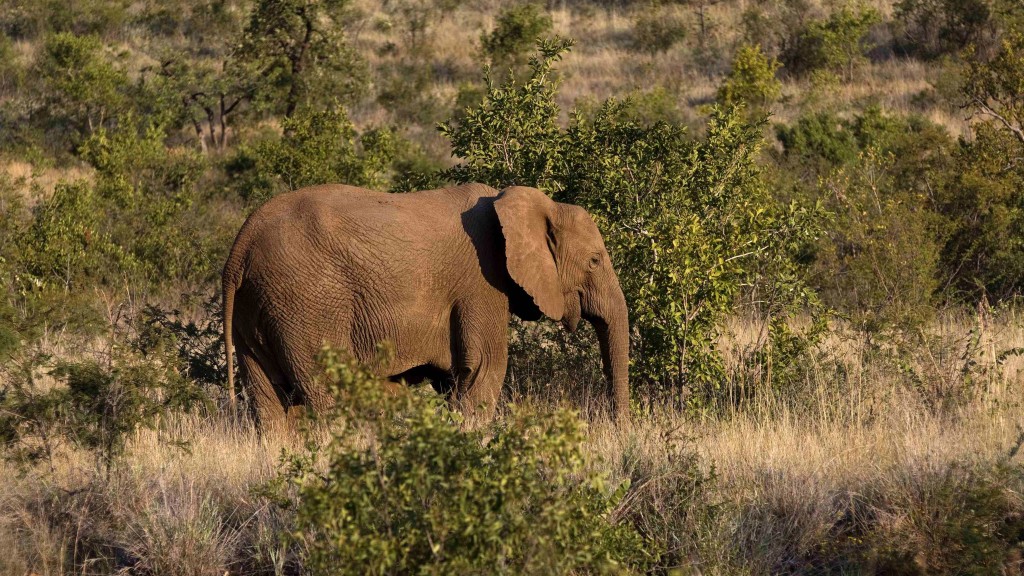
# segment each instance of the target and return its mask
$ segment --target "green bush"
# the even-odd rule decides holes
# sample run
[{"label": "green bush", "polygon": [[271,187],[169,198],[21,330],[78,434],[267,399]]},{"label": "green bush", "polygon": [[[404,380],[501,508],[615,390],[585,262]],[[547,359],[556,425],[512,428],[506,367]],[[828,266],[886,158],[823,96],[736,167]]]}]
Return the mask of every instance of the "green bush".
[{"label": "green bush", "polygon": [[646,52],[653,56],[667,51],[685,39],[687,34],[686,22],[674,13],[652,7],[640,10],[633,24],[633,46],[635,50]]},{"label": "green bush", "polygon": [[822,202],[834,220],[809,254],[816,287],[825,303],[853,319],[859,328],[874,331],[897,327],[913,327],[929,317],[944,276],[941,258],[949,224],[937,206],[938,191],[945,189],[952,161],[952,142],[945,130],[921,118],[888,115],[873,106],[847,120],[826,112],[801,117],[793,126],[777,128],[784,152],[780,160],[789,176],[800,176],[796,194]]},{"label": "green bush", "polygon": [[[176,411],[188,410],[206,400],[200,389],[178,374],[173,363],[166,363],[155,357],[145,357],[115,344],[107,360],[52,361],[44,355],[28,355],[10,364],[1,372],[5,377],[0,393],[0,444],[5,459],[24,465],[43,460],[51,466],[64,444],[86,450],[94,456],[96,467],[107,476],[123,454],[128,441],[139,428],[157,428],[161,418]],[[41,370],[54,377],[59,384],[47,386],[39,380]]]},{"label": "green bush", "polygon": [[51,198],[35,207],[31,225],[19,240],[21,251],[22,281],[25,285],[36,283],[59,287],[65,291],[80,290],[95,283],[102,283],[126,257],[101,226],[103,211],[100,200],[94,190],[84,181],[58,184]]},{"label": "green bush", "polygon": [[629,525],[615,522],[613,513],[627,486],[610,486],[588,471],[581,451],[582,423],[567,411],[546,415],[513,408],[508,418],[488,429],[463,427],[455,414],[437,400],[410,390],[393,395],[366,369],[332,351],[325,351],[326,382],[337,404],[326,419],[331,425],[325,441],[316,427],[306,433],[310,452],[289,455],[274,493],[294,496],[295,522],[291,535],[300,554],[303,572],[313,574],[471,574],[476,573],[555,574],[642,573],[650,559],[640,535]]},{"label": "green bush", "polygon": [[994,12],[998,9],[992,0],[900,0],[895,4],[894,17],[899,26],[899,46],[908,53],[925,58],[934,58],[957,53],[968,46],[990,46],[998,30]]},{"label": "green bush", "polygon": [[542,184],[549,182],[563,144],[558,119],[560,110],[555,100],[557,82],[552,73],[552,66],[574,42],[559,39],[539,43],[540,55],[530,59],[530,77],[521,83],[512,78],[497,86],[485,72],[486,94],[482,102],[465,110],[460,121],[448,120],[439,127],[440,131],[451,143],[454,155],[463,159],[463,163],[448,170],[446,176],[461,182],[482,181],[499,188],[515,184],[537,183]]},{"label": "green bush", "polygon": [[508,7],[498,14],[495,27],[490,33],[481,35],[481,46],[484,55],[491,64],[496,67],[516,66],[524,63],[529,53],[537,40],[549,34],[552,28],[552,19],[541,6],[531,3],[525,3]]},{"label": "green bush", "polygon": [[952,289],[953,295],[975,302],[985,297],[996,300],[1013,299],[1024,287],[1024,166],[1007,160],[1019,156],[1022,149],[1021,142],[1008,131],[993,124],[981,124],[975,128],[975,138],[972,142],[961,141],[954,151],[949,175],[938,195],[938,210],[951,221],[949,238],[943,249],[943,279]]},{"label": "green bush", "polygon": [[232,170],[240,177],[239,192],[249,203],[260,203],[280,192],[323,183],[342,183],[386,190],[388,172],[395,150],[395,135],[387,129],[369,131],[359,136],[344,110],[340,108],[321,112],[302,112],[284,122],[284,136],[279,139],[271,139],[241,148],[232,165]]},{"label": "green bush", "polygon": [[849,126],[836,115],[828,112],[820,112],[802,116],[791,126],[780,125],[776,127],[776,135],[783,147],[784,157],[795,170],[816,174],[826,174],[830,168],[847,164],[855,159],[859,150],[859,143]]},{"label": "green bush", "polygon": [[873,8],[861,5],[855,8],[847,5],[833,12],[827,19],[811,21],[802,31],[794,44],[783,54],[782,59],[788,69],[798,73],[810,73],[815,72],[834,75],[846,82],[852,81],[857,68],[865,61],[866,44],[865,39],[872,26],[882,21],[879,12]]},{"label": "green bush", "polygon": [[916,197],[893,188],[887,176],[896,158],[868,150],[850,170],[840,169],[824,183],[836,219],[817,255],[816,282],[824,302],[848,315],[858,328],[870,332],[877,332],[891,327],[916,328],[931,317],[934,294],[938,288],[938,266],[942,243],[942,220]]},{"label": "green bush", "polygon": [[199,282],[211,279],[219,272],[221,260],[226,254],[222,225],[210,215],[204,201],[210,198],[209,191],[200,189],[199,183],[208,167],[206,159],[198,150],[165,146],[166,127],[155,118],[137,122],[132,114],[125,114],[116,130],[101,130],[86,140],[80,150],[81,155],[96,171],[95,194],[99,203],[97,209],[102,218],[102,227],[123,256],[118,269],[110,272],[159,287],[175,281]]},{"label": "green bush", "polygon": [[98,38],[93,36],[80,36],[70,33],[58,33],[47,38],[37,69],[44,93],[38,114],[48,119],[47,126],[68,138],[74,144],[101,128],[113,125],[119,114],[127,110],[129,102],[129,82],[127,74],[112,63],[104,51],[104,47]]},{"label": "green bush", "polygon": [[772,104],[777,101],[781,93],[782,83],[776,78],[776,74],[781,65],[778,61],[763,54],[759,46],[744,45],[739,48],[733,61],[731,71],[719,88],[717,94],[717,101],[726,106],[746,104],[755,115],[763,115]]}]

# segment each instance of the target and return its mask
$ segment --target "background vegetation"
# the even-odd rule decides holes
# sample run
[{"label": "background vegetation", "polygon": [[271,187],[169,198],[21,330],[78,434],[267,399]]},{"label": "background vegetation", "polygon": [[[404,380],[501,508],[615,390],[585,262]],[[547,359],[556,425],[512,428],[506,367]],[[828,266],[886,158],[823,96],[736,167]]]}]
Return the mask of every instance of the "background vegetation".
[{"label": "background vegetation", "polygon": [[[142,0],[0,1],[0,448],[6,482],[0,498],[0,573],[331,574],[342,564],[355,573],[826,573],[987,574],[1021,570],[1024,506],[1020,298],[1024,274],[1024,10],[1013,0],[556,2],[500,3],[468,0]],[[373,377],[336,350],[323,355],[340,411],[297,437],[256,437],[227,381],[220,345],[218,273],[245,215],[276,193],[329,180],[400,192],[463,181],[539,186],[556,199],[586,206],[600,224],[621,279],[633,320],[633,424],[624,430],[605,422],[593,334],[567,335],[549,323],[515,323],[503,414],[491,428],[468,430],[435,397],[381,395]]]}]

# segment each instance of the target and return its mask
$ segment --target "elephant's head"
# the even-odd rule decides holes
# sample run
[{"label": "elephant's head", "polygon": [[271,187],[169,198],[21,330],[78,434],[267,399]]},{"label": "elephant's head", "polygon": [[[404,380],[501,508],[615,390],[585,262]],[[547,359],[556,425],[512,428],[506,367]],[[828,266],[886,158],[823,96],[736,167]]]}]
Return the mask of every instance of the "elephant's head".
[{"label": "elephant's head", "polygon": [[608,379],[615,415],[620,420],[627,416],[629,400],[628,376],[629,352],[629,326],[626,302],[599,230],[588,213],[578,206],[554,202],[539,189],[523,187],[509,187],[495,199],[494,206],[504,235],[507,268],[510,276],[532,299],[533,303],[541,313],[562,323],[570,332],[575,329],[582,316],[594,326],[600,343],[605,375]]}]

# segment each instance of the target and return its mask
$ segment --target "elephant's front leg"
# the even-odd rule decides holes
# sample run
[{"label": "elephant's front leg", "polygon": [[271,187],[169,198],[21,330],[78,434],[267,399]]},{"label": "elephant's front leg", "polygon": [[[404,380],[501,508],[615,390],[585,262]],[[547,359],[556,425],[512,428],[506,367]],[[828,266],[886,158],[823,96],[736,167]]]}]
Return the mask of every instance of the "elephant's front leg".
[{"label": "elephant's front leg", "polygon": [[454,405],[465,415],[468,422],[484,422],[493,418],[500,395],[506,372],[508,356],[507,314],[503,322],[495,322],[482,331],[478,325],[475,330],[472,325],[462,326],[460,337],[456,339],[456,346],[454,362],[456,382],[452,400]]}]

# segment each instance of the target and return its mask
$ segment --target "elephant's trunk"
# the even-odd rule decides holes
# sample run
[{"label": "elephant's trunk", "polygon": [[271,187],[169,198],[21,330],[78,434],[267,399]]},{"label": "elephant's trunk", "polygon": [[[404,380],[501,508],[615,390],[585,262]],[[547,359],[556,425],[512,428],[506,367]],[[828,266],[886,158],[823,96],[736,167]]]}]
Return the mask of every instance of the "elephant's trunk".
[{"label": "elephant's trunk", "polygon": [[600,311],[589,319],[594,327],[600,343],[604,372],[609,384],[613,415],[620,423],[628,418],[630,397],[628,380],[629,362],[629,327],[627,306],[620,288],[616,283],[614,296],[610,300],[607,310]]}]

